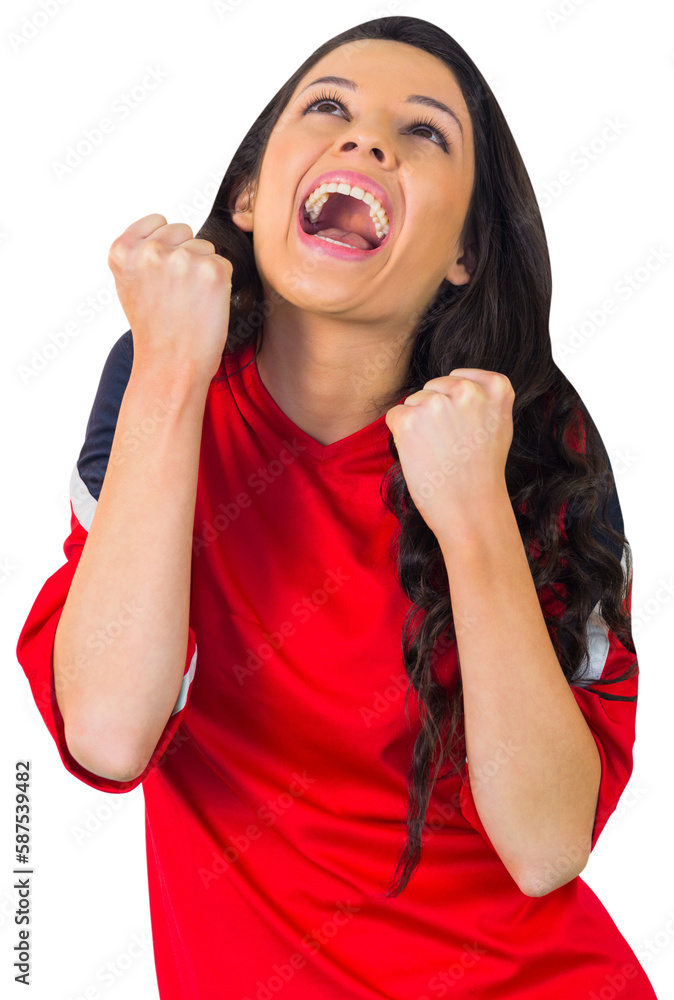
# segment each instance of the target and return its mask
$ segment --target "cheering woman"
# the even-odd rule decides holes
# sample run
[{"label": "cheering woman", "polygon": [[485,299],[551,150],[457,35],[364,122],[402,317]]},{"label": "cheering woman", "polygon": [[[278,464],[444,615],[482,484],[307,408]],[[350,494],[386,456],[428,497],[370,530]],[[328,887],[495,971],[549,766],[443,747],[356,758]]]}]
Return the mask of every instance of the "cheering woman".
[{"label": "cheering woman", "polygon": [[109,260],[129,328],[109,350],[71,481],[71,531],[63,547],[67,562],[45,582],[21,632],[16,652],[66,768],[89,786],[121,794],[143,784],[153,941],[161,1000],[266,1000],[281,992],[294,1000],[580,1000],[653,1000],[655,994],[633,951],[581,873],[632,772],[638,668],[630,626],[632,566],[610,461],[591,415],[552,357],[549,324],[551,270],[539,207],[512,134],[485,79],[460,45],[439,27],[415,17],[387,17],[346,30],[315,50],[264,108],[238,147],[200,231],[151,213],[128,226],[111,246]]}]

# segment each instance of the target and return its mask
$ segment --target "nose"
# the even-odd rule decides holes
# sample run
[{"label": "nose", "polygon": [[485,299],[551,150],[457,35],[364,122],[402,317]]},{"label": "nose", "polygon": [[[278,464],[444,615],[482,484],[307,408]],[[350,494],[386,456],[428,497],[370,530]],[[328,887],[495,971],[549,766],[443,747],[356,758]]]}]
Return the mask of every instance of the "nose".
[{"label": "nose", "polygon": [[[370,146],[369,142],[362,142],[360,145],[365,149],[371,149],[371,151],[379,162],[386,162],[387,156],[383,149],[379,146],[374,145]],[[354,140],[349,140],[342,143],[341,148],[342,151],[349,151],[359,148],[359,144],[359,143]]]},{"label": "nose", "polygon": [[384,134],[382,129],[370,119],[366,122],[364,119],[357,123],[353,122],[349,137],[342,136],[340,142],[340,148],[342,152],[349,152],[355,149],[360,149],[367,154],[372,153],[379,162],[384,165],[395,160],[387,138]]}]

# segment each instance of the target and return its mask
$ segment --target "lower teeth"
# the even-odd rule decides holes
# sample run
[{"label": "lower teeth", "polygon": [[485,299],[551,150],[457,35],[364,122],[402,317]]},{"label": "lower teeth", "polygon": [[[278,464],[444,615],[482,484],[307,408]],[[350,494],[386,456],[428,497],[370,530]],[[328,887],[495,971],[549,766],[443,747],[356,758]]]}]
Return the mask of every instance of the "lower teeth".
[{"label": "lower teeth", "polygon": [[344,243],[340,241],[316,234],[314,234],[316,238],[322,239],[322,240],[353,249],[360,249],[348,244]]}]

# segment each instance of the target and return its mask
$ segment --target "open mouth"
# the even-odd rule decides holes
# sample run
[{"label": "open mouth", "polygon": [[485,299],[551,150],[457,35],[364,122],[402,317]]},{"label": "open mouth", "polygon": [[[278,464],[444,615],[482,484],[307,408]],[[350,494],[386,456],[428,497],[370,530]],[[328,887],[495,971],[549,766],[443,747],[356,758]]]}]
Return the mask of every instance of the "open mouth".
[{"label": "open mouth", "polygon": [[322,206],[318,219],[312,221],[303,204],[299,207],[299,220],[302,231],[308,235],[336,245],[366,252],[371,252],[383,246],[391,236],[391,226],[383,239],[379,239],[368,206],[365,202],[350,195],[333,191]]}]

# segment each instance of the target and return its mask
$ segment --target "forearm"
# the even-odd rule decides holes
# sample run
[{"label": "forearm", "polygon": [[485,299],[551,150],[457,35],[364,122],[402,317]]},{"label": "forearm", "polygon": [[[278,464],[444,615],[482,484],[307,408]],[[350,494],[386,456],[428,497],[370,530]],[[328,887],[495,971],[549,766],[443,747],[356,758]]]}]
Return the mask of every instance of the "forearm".
[{"label": "forearm", "polygon": [[91,771],[121,780],[136,776],[150,755],[175,704],[184,671],[189,613],[191,547],[199,452],[207,385],[160,370],[139,374],[132,370],[121,404],[110,456],[96,509],[57,629],[54,647],[54,669],[57,700],[64,720],[67,743],[74,757]]},{"label": "forearm", "polygon": [[[533,896],[557,887],[549,874],[558,870],[560,885],[581,871],[587,861],[602,766],[594,739],[564,676],[546,626],[515,517],[504,482],[502,494],[487,498],[479,509],[455,511],[447,517],[447,529],[439,539],[447,569],[454,619],[464,624],[456,630],[463,689],[468,769],[476,807],[491,841],[514,879]],[[560,865],[560,859],[578,858],[574,871]]]}]

